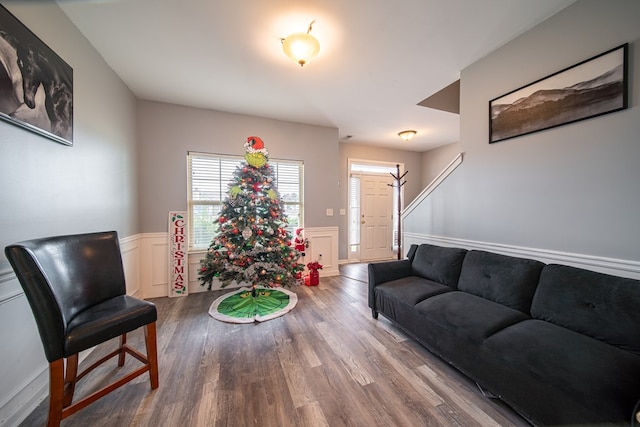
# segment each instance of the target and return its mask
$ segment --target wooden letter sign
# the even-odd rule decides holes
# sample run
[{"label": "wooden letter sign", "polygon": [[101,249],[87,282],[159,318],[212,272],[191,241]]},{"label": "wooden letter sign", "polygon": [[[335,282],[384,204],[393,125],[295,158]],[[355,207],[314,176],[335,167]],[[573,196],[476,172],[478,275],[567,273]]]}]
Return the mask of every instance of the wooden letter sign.
[{"label": "wooden letter sign", "polygon": [[187,213],[182,211],[176,212],[169,213],[169,284],[168,297],[184,296],[188,295],[188,264],[187,251],[188,247],[187,242],[187,220],[186,222]]}]

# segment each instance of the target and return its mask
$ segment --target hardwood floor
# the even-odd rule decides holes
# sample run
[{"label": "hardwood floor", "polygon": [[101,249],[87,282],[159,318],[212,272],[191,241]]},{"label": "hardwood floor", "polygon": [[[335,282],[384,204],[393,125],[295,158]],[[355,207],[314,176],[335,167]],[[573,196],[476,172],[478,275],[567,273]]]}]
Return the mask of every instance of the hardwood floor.
[{"label": "hardwood floor", "polygon": [[[300,300],[294,310],[282,317],[262,323],[238,325],[223,323],[212,318],[206,313],[213,300],[227,291],[212,291],[179,298],[158,298],[153,300],[159,310],[158,331],[160,386],[155,392],[150,390],[147,374],[63,421],[62,426],[314,426],[529,426],[526,422],[499,402],[485,398],[473,383],[410,339],[383,317],[374,320],[367,305],[367,274],[366,263],[341,266],[341,276],[322,278],[319,286],[293,288]],[[114,362],[100,369],[80,383],[76,393],[85,393],[102,384],[105,376],[111,378],[121,372]],[[20,426],[45,426],[48,404],[45,400]],[[89,364],[113,348],[114,343],[105,343],[91,353],[82,364]],[[130,334],[129,342],[143,349],[142,332]],[[138,363],[130,357],[123,369],[130,368]]]}]

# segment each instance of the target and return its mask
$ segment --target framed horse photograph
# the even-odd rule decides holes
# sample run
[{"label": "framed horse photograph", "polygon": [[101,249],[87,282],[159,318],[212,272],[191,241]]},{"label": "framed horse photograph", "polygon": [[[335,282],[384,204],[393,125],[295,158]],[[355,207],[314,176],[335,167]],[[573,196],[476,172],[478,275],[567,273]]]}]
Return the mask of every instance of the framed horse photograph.
[{"label": "framed horse photograph", "polygon": [[0,4],[0,119],[6,121],[64,144],[73,146],[73,69],[3,6]]}]

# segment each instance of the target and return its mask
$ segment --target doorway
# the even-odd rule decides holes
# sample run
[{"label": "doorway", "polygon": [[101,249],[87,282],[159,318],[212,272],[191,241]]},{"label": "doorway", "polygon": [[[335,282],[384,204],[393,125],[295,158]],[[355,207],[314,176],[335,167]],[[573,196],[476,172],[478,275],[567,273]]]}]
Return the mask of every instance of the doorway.
[{"label": "doorway", "polygon": [[[397,198],[397,189],[394,185],[394,178],[389,174],[397,172],[397,163],[381,162],[353,159],[349,159],[349,235],[348,258],[350,262],[365,262],[379,260],[392,259],[397,249],[397,226]],[[402,164],[401,170],[405,169]]]}]

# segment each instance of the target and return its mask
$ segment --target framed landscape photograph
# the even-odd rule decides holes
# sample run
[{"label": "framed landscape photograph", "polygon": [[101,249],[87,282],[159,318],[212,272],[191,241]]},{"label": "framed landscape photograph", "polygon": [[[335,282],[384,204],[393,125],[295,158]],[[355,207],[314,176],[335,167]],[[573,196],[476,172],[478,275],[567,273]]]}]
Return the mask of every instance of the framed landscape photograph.
[{"label": "framed landscape photograph", "polygon": [[628,108],[628,44],[624,44],[499,97],[489,101],[489,143],[496,142],[606,114]]},{"label": "framed landscape photograph", "polygon": [[37,133],[67,145],[73,145],[73,69],[4,7],[0,4],[0,119]]}]

